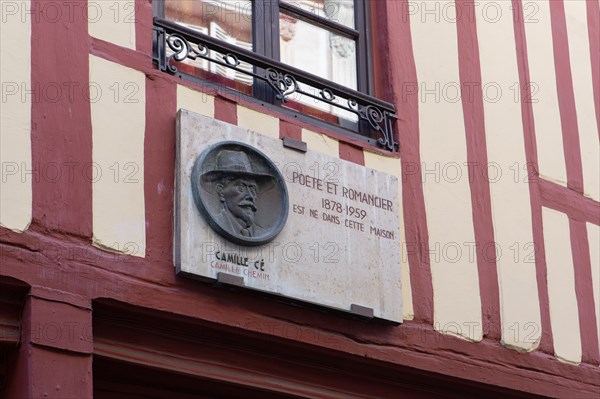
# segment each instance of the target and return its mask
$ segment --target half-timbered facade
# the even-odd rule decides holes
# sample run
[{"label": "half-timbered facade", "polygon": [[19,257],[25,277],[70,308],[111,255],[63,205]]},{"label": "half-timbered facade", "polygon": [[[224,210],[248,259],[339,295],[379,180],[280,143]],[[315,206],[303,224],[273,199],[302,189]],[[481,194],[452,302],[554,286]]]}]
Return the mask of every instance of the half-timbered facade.
[{"label": "half-timbered facade", "polygon": [[[219,1],[85,0],[1,0],[1,13],[0,350],[0,396],[8,398],[247,398],[343,398],[532,397],[597,398],[600,394],[600,2],[596,0],[466,0],[242,1],[218,8]],[[173,257],[176,114],[181,108],[276,139],[291,138],[312,150],[398,177],[401,258],[388,260],[383,252],[364,255],[398,263],[402,278],[402,324],[392,325],[225,285],[216,286],[176,276]],[[160,36],[175,34],[206,44],[211,53],[236,53],[219,64],[202,58],[165,61],[178,51]],[[294,76],[301,87],[325,85],[315,96],[282,100],[294,91],[286,79],[274,84],[264,72],[272,67]],[[197,15],[199,4],[210,3],[218,17]],[[343,97],[349,106],[340,109],[326,101]],[[356,111],[374,107],[380,114]],[[268,15],[273,23],[255,22]],[[180,60],[177,72],[168,68]]]}]

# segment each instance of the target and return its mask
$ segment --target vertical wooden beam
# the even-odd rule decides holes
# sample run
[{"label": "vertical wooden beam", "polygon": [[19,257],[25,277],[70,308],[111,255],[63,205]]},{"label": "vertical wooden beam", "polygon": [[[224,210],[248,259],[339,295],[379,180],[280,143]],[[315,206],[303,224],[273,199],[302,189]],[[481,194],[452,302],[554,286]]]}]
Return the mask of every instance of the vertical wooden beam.
[{"label": "vertical wooden beam", "polygon": [[91,308],[85,300],[75,295],[34,286],[25,303],[22,320],[22,340],[15,366],[6,389],[8,398],[92,398],[92,352],[93,354]]}]

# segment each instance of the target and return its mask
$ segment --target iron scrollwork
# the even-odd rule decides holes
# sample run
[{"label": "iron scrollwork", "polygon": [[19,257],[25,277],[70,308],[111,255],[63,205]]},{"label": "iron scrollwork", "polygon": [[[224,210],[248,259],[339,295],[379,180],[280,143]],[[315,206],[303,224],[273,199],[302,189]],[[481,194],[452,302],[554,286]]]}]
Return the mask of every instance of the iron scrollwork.
[{"label": "iron scrollwork", "polygon": [[[377,133],[377,144],[391,151],[397,151],[398,145],[393,133],[392,122],[396,117],[394,106],[372,97],[325,80],[243,49],[221,43],[216,39],[165,20],[155,19],[154,59],[161,70],[174,74],[180,74],[176,63],[188,60],[195,61],[202,59],[253,77],[265,82],[275,93],[275,98],[282,102],[287,102],[293,94],[300,94],[331,105],[355,115]],[[252,65],[253,69],[239,67],[242,61]],[[309,91],[307,87],[314,89]]]},{"label": "iron scrollwork", "polygon": [[277,92],[276,97],[279,101],[288,102],[289,96],[295,92],[299,92],[299,88],[298,84],[296,80],[293,76],[289,74],[285,74],[279,71],[274,68],[268,68],[266,71],[266,80],[271,87]]},{"label": "iron scrollwork", "polygon": [[391,120],[392,116],[387,111],[383,111],[379,108],[371,105],[364,107],[359,106],[356,102],[351,99],[348,102],[348,106],[352,109],[363,119],[367,121],[373,129],[382,133],[381,137],[378,140],[379,144],[392,150],[398,147],[394,139],[393,134],[391,134]]}]

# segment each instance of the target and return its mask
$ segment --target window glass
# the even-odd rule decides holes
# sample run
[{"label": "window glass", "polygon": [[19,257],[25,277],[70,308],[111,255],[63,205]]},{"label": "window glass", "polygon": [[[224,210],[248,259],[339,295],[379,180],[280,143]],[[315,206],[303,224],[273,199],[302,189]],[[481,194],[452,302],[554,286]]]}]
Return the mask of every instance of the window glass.
[{"label": "window glass", "polygon": [[[281,13],[280,18],[280,56],[282,62],[352,89],[357,90],[357,81],[356,45],[353,40]],[[291,96],[291,100],[351,121],[357,121],[356,115],[329,104],[301,94],[295,94]],[[300,84],[302,90],[318,97],[319,93],[317,89]]]},{"label": "window glass", "polygon": [[[166,18],[185,26],[223,41],[251,51],[253,50],[252,39],[252,0],[166,0],[165,5]],[[178,68],[184,72],[200,76],[205,76],[204,70],[218,77],[217,82],[228,84],[223,79],[235,81],[234,87],[245,92],[250,90],[244,86],[251,86],[253,82],[253,77],[241,71],[237,71],[226,66],[200,59],[193,61],[185,59]],[[243,62],[237,67],[244,71],[252,72],[253,68],[250,64]],[[209,55],[212,59],[223,60],[224,55],[210,50]]]},{"label": "window glass", "polygon": [[166,0],[165,9],[166,18],[224,41],[252,51],[252,0]]},{"label": "window glass", "polygon": [[302,9],[317,16],[333,21],[351,28],[355,28],[354,13],[354,0],[281,0],[282,2],[287,3]]},{"label": "window glass", "polygon": [[356,45],[353,40],[281,13],[280,18],[280,56],[282,62],[352,89],[356,89],[357,85]]}]

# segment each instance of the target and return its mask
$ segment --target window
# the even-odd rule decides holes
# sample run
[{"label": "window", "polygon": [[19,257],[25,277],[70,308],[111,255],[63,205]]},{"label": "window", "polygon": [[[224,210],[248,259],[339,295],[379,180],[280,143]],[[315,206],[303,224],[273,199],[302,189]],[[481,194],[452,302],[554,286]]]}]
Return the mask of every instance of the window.
[{"label": "window", "polygon": [[370,68],[371,60],[368,37],[370,0],[155,0],[155,36],[154,57],[160,68],[184,79],[210,81],[256,98],[265,104],[271,104],[303,118],[317,119],[340,132],[360,137],[394,151],[398,148],[390,128],[395,109],[392,105],[371,96],[373,89]]}]

